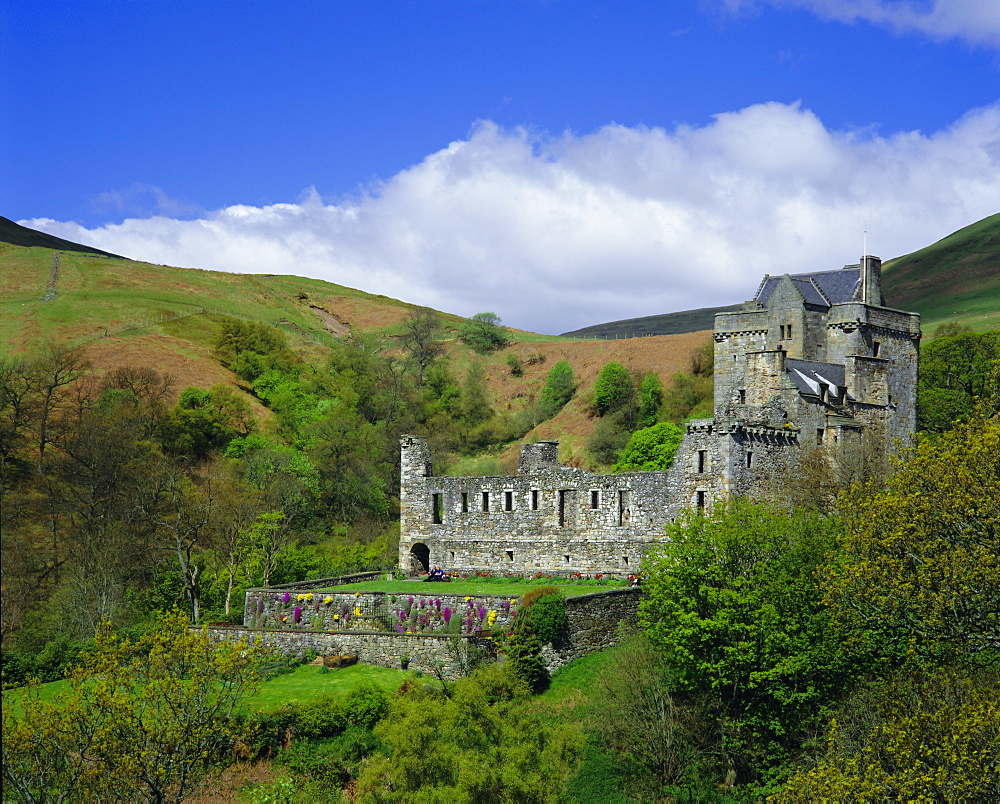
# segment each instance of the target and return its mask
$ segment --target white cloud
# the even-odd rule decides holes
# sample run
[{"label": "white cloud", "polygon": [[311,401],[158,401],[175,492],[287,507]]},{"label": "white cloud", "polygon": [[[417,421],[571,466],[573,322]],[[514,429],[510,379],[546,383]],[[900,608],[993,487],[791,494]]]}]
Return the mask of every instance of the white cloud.
[{"label": "white cloud", "polygon": [[861,20],[888,28],[897,33],[919,32],[935,40],[961,39],[971,44],[995,48],[1000,47],[1000,3],[996,0],[722,0],[723,6],[732,11],[751,9],[765,5],[781,8],[798,7],[805,8],[823,19],[851,24]]},{"label": "white cloud", "polygon": [[323,201],[313,189],[296,202],[265,207],[233,206],[188,221],[154,216],[91,229],[50,220],[23,221],[27,225],[109,251],[157,263],[235,271],[307,275],[465,315],[491,309],[510,325],[551,334],[609,320],[743,301],[752,295],[762,274],[836,268],[859,257],[866,229],[870,252],[888,258],[912,251],[998,210],[1000,195],[1000,103],[971,112],[944,130],[930,134],[830,131],[814,114],[795,105],[769,103],[719,115],[709,125],[665,130],[609,125],[591,134],[550,137],[480,122],[469,135],[358,197]]}]

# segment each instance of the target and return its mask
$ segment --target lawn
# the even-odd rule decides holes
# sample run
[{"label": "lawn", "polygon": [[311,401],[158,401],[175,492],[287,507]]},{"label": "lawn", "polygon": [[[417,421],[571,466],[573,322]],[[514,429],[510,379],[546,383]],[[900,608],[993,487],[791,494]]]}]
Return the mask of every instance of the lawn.
[{"label": "lawn", "polygon": [[323,672],[323,668],[313,665],[301,665],[292,672],[274,677],[263,684],[258,693],[248,700],[247,707],[254,711],[273,711],[289,703],[303,703],[325,694],[345,695],[361,683],[370,682],[390,692],[398,689],[406,679],[416,677],[415,671],[406,671],[359,663],[352,666]]}]

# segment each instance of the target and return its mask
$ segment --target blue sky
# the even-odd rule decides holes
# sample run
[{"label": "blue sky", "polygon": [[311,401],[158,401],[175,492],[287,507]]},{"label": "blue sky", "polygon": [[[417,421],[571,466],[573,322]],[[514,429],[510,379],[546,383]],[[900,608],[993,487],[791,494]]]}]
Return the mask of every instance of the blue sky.
[{"label": "blue sky", "polygon": [[1000,209],[1000,0],[784,0],[413,2],[4,0],[0,16],[0,215],[138,259],[190,267],[310,275],[462,314],[492,309],[511,325],[552,333],[601,321],[739,301],[752,295],[761,274],[835,267],[858,258],[864,229],[872,251],[886,258],[906,253]]}]

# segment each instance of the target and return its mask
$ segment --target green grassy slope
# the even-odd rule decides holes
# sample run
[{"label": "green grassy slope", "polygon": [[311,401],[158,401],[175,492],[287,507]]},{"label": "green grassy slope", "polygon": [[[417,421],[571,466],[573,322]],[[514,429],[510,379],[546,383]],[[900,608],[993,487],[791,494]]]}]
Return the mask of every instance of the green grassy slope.
[{"label": "green grassy slope", "polygon": [[[43,341],[76,342],[122,332],[131,326],[177,336],[186,317],[203,314],[240,316],[276,325],[288,332],[322,340],[348,330],[354,316],[362,316],[364,329],[390,329],[416,306],[319,280],[288,276],[231,274],[222,272],[176,268],[82,253],[0,243],[0,353],[35,349]],[[46,299],[58,258],[55,294]]]},{"label": "green grassy slope", "polygon": [[897,308],[921,313],[924,332],[930,334],[937,325],[947,322],[956,322],[979,330],[1000,327],[1000,214],[995,214],[964,228],[921,250],[886,262],[883,267],[883,290],[888,304]]},{"label": "green grassy slope", "polygon": [[[885,295],[889,306],[921,313],[924,332],[931,332],[939,324],[952,321],[981,330],[1000,326],[1000,214],[996,214],[962,229],[934,244],[911,254],[887,261],[883,266]],[[615,321],[582,328],[563,334],[570,337],[609,339],[657,334],[676,334],[711,329],[715,313],[736,310],[739,304],[725,307],[707,308]]]}]

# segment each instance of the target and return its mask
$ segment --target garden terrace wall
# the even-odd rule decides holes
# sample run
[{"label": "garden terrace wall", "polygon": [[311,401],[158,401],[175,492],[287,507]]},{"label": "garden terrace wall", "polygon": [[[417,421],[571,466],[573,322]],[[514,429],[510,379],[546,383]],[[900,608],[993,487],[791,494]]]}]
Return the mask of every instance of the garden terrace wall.
[{"label": "garden terrace wall", "polygon": [[557,639],[543,647],[541,656],[549,673],[582,656],[609,648],[618,643],[622,635],[634,632],[638,624],[638,605],[642,594],[641,588],[630,587],[623,589],[606,591],[570,598],[566,602],[567,627]]},{"label": "garden terrace wall", "polygon": [[287,590],[296,589],[303,590],[324,588],[331,586],[358,583],[375,580],[387,577],[391,577],[392,573],[384,571],[372,571],[343,576],[337,576],[301,581],[286,584],[272,585],[266,588],[276,590]]},{"label": "garden terrace wall", "polygon": [[472,653],[478,651],[484,653],[487,660],[495,660],[497,656],[494,644],[490,638],[431,634],[413,635],[355,631],[328,632],[324,631],[229,628],[208,628],[210,638],[222,641],[237,641],[244,638],[252,642],[259,639],[263,646],[288,655],[295,655],[311,649],[323,656],[349,654],[357,654],[359,662],[400,669],[405,658],[409,668],[429,674],[441,673],[445,678],[454,679],[462,675]]},{"label": "garden terrace wall", "polygon": [[[516,610],[517,596],[480,594],[472,595],[452,595],[431,593],[448,586],[439,584],[420,585],[421,594],[392,594],[381,592],[346,592],[286,587],[255,588],[247,591],[244,614],[244,627],[300,631],[319,630],[326,631],[401,632],[471,634],[492,628],[502,628],[509,622]],[[401,617],[400,612],[413,613],[413,617]]]}]

